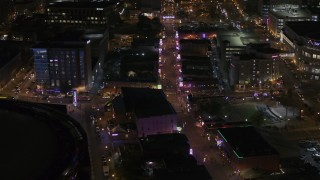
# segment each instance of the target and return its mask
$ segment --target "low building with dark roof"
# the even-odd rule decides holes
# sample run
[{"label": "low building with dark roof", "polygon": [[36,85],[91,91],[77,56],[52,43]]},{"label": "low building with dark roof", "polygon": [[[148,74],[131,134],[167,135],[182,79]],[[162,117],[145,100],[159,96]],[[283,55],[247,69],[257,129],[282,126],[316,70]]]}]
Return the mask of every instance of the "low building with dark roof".
[{"label": "low building with dark roof", "polygon": [[208,180],[212,179],[206,168],[202,165],[198,165],[196,159],[190,154],[190,147],[188,139],[184,134],[178,133],[171,134],[165,134],[149,135],[145,137],[139,139],[140,143],[143,153],[143,160],[145,163],[145,169],[153,169],[149,175],[154,179],[195,179]]},{"label": "low building with dark roof", "polygon": [[217,43],[221,56],[221,60],[224,61],[230,61],[233,54],[238,54],[245,53],[247,48],[247,45],[261,43],[260,39],[256,34],[252,32],[248,32],[232,30],[221,30],[218,32]]},{"label": "low building with dark roof", "polygon": [[210,55],[212,50],[211,43],[209,39],[179,39],[180,50],[179,54],[180,53],[177,57],[177,61],[180,62],[177,66],[180,72],[179,83],[179,87],[181,91],[186,92],[191,92],[195,95],[205,95],[208,93],[212,94],[213,93],[218,92],[218,87],[219,83],[218,79],[214,77],[213,72],[214,72],[213,68],[213,64],[211,62]]},{"label": "low building with dark roof", "polygon": [[159,89],[141,88],[136,88],[122,87],[122,98],[125,109],[126,114],[128,119],[132,119],[136,124],[139,137],[143,137],[147,135],[155,134],[168,133],[176,132],[177,128],[177,116],[176,112],[171,104],[167,100],[165,95],[163,91]]},{"label": "low building with dark roof", "polygon": [[217,137],[216,139],[218,147],[224,150],[227,157],[231,160],[231,164],[234,169],[240,171],[252,168],[264,170],[268,172],[274,172],[279,171],[279,155],[277,151],[259,134],[253,126],[248,126],[246,127],[239,127],[225,128],[221,128],[217,130]]},{"label": "low building with dark roof", "polygon": [[208,52],[210,49],[211,45],[210,40],[206,39],[182,39],[179,41],[180,49],[180,55],[183,56],[193,56],[204,57],[208,57],[209,53]]},{"label": "low building with dark roof", "polygon": [[209,57],[186,56],[185,56],[181,56],[181,77],[178,79],[180,80],[179,84],[179,88],[184,91],[192,91],[199,94],[209,92],[214,92],[218,91],[219,87],[218,88],[219,83],[218,79],[214,77],[213,71],[214,71]]},{"label": "low building with dark roof", "polygon": [[167,156],[173,156],[180,155],[185,156],[189,154],[190,147],[188,138],[184,134],[178,133],[173,133],[171,134],[164,134],[148,135],[145,137],[139,138],[139,141],[141,145],[143,152],[143,153],[146,158],[150,157],[155,158]]},{"label": "low building with dark roof", "polygon": [[125,55],[121,58],[120,69],[120,81],[127,82],[131,82],[135,83],[136,82],[157,84],[158,83],[158,79],[159,55],[158,53],[136,52],[131,52],[133,53]]}]

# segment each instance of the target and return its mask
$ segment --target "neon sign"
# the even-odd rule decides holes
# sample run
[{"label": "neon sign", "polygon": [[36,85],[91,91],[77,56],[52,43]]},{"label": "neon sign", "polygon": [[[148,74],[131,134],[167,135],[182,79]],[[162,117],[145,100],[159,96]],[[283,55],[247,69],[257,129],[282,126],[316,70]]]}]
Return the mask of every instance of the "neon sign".
[{"label": "neon sign", "polygon": [[77,98],[77,90],[73,90],[73,105],[76,107],[78,103]]},{"label": "neon sign", "polygon": [[315,41],[313,40],[309,40],[308,43],[314,46],[320,46],[320,42]]}]

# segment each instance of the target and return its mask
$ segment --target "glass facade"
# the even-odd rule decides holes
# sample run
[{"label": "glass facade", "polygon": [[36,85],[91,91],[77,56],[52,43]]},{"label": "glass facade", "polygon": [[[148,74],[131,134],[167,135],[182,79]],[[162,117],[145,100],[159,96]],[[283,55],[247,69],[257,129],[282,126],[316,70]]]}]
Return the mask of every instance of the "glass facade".
[{"label": "glass facade", "polygon": [[34,63],[36,80],[37,84],[43,85],[47,85],[50,83],[49,78],[49,65],[47,57],[47,49],[41,48],[37,49],[33,49],[34,57]]},{"label": "glass facade", "polygon": [[86,62],[85,53],[84,49],[78,48],[69,48],[65,49],[61,48],[56,48],[48,49],[44,48],[42,49],[33,49],[34,53],[34,60],[36,77],[37,83],[41,85],[45,85],[53,87],[60,87],[66,85],[68,85],[74,88],[81,86],[88,86],[87,77],[88,73],[86,70]]}]

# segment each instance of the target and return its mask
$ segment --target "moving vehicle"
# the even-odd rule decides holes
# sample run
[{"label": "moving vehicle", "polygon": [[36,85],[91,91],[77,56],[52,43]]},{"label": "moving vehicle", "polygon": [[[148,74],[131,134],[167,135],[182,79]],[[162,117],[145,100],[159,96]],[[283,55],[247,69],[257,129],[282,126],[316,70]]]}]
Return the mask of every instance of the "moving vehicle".
[{"label": "moving vehicle", "polygon": [[104,176],[109,176],[109,167],[106,162],[103,162],[103,172]]}]

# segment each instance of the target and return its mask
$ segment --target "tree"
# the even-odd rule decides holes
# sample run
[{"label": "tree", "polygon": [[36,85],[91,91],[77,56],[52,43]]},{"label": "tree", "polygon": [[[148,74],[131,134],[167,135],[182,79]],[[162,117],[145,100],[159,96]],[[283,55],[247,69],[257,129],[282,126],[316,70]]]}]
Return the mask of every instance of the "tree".
[{"label": "tree", "polygon": [[264,124],[264,116],[262,112],[261,111],[257,111],[248,119],[255,125],[260,126]]},{"label": "tree", "polygon": [[69,83],[66,81],[65,81],[61,83],[60,88],[61,93],[66,93],[72,90],[71,84],[70,86]]}]

